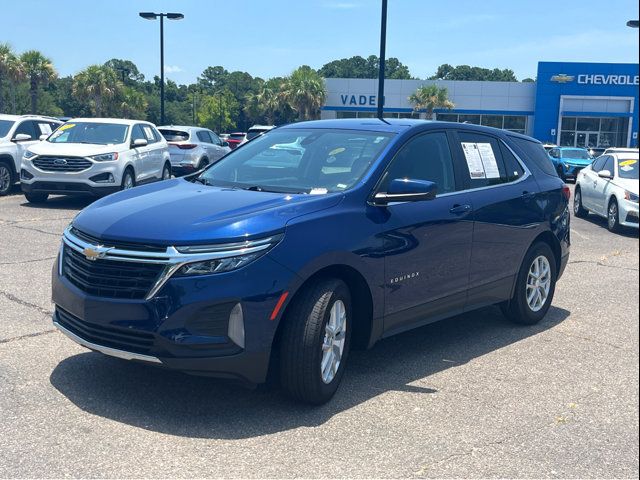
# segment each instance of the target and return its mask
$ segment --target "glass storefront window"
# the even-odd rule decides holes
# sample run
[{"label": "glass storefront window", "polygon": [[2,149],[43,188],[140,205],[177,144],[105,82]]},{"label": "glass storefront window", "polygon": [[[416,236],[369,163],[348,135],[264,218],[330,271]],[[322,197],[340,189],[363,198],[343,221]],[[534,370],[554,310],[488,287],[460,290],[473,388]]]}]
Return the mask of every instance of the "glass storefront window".
[{"label": "glass storefront window", "polygon": [[437,116],[437,120],[443,121],[454,122],[458,122],[458,115],[456,114],[444,114],[438,113]]},{"label": "glass storefront window", "polygon": [[482,125],[501,129],[503,126],[503,121],[504,117],[500,115],[482,115],[481,122]]},{"label": "glass storefront window", "polygon": [[599,147],[603,148],[616,147],[626,147],[628,134],[629,118],[617,117],[564,117],[561,122],[562,128],[560,136],[560,146],[583,147]]},{"label": "glass storefront window", "polygon": [[590,132],[598,131],[600,126],[600,118],[577,118],[577,125],[576,129],[579,131],[592,131]]},{"label": "glass storefront window", "polygon": [[563,131],[561,132],[560,141],[560,146],[574,146],[575,144],[575,132],[571,131]]},{"label": "glass storefront window", "polygon": [[561,129],[564,130],[575,130],[576,128],[576,118],[574,117],[563,117],[561,125]]},{"label": "glass storefront window", "polygon": [[462,113],[459,117],[458,122],[463,123],[477,124],[478,125],[480,124],[481,116],[479,115],[462,115]]},{"label": "glass storefront window", "polygon": [[603,132],[616,132],[620,130],[620,118],[602,118],[601,123],[600,130]]},{"label": "glass storefront window", "polygon": [[517,130],[521,130],[524,132],[526,128],[526,116],[504,116],[504,129],[512,130],[516,131]]}]

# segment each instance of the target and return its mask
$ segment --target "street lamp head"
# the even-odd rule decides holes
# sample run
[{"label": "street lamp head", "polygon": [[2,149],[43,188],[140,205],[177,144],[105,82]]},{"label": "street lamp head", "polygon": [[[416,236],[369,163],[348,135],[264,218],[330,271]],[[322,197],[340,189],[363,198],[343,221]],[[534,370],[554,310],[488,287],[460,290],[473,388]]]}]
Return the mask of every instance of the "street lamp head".
[{"label": "street lamp head", "polygon": [[631,20],[626,23],[626,24],[628,27],[635,28],[639,28],[639,21],[637,20]]},{"label": "street lamp head", "polygon": [[184,18],[184,15],[181,13],[167,13],[166,16],[168,19],[173,20],[180,20]]},{"label": "street lamp head", "polygon": [[141,17],[148,20],[153,20],[157,19],[158,14],[151,12],[140,12],[139,15]]}]

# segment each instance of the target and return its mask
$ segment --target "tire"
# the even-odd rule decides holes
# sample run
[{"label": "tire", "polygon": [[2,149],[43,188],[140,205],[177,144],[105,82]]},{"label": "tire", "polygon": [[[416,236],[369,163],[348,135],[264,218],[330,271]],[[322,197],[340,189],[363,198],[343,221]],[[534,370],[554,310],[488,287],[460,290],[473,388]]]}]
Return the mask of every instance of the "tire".
[{"label": "tire", "polygon": [[208,159],[204,158],[200,160],[200,161],[197,168],[198,171],[203,169],[207,167],[209,164],[209,163]]},{"label": "tire", "polygon": [[15,182],[15,176],[11,167],[7,163],[0,161],[0,196],[5,196],[9,194]]},{"label": "tire", "polygon": [[45,193],[35,193],[31,192],[33,193],[26,193],[24,194],[26,199],[29,203],[40,204],[46,202],[48,198],[49,194]]},{"label": "tire", "polygon": [[581,189],[577,186],[574,193],[574,203],[573,208],[574,216],[578,218],[586,218],[590,212],[583,207],[582,200]]},{"label": "tire", "polygon": [[[283,389],[291,398],[311,404],[321,404],[330,400],[337,390],[343,375],[349,351],[351,332],[351,298],[349,290],[345,283],[337,279],[324,279],[313,283],[296,297],[285,315],[279,354],[280,364],[280,382]],[[332,338],[328,325],[332,320],[332,313],[338,327],[342,323],[342,329],[338,328],[338,335]],[[334,369],[331,352],[339,352],[342,339],[342,352]],[[332,349],[323,349],[323,345],[333,344]],[[341,312],[344,311],[344,320],[340,322]],[[324,359],[328,368],[322,370]]]},{"label": "tire", "polygon": [[617,233],[621,231],[621,228],[619,220],[619,208],[617,200],[615,197],[612,197],[609,203],[607,210],[607,227],[609,231],[613,233]]},{"label": "tire", "polygon": [[[529,325],[537,324],[547,313],[553,301],[557,277],[557,266],[555,256],[549,245],[543,242],[538,242],[531,247],[525,256],[517,278],[514,294],[511,300],[501,305],[502,310],[505,316],[514,323]],[[536,278],[530,276],[535,273],[535,262],[540,266],[540,261],[545,262],[548,269],[546,276],[541,275],[541,286],[537,287],[530,282]],[[548,278],[548,288],[545,288],[544,278]],[[537,270],[541,273],[545,272],[544,268]]]},{"label": "tire", "polygon": [[168,163],[164,165],[162,172],[161,180],[166,180],[171,179],[172,173],[170,163],[169,165]]},{"label": "tire", "polygon": [[135,176],[133,171],[131,168],[127,168],[123,174],[121,185],[121,190],[126,190],[135,187]]},{"label": "tire", "polygon": [[567,178],[563,171],[562,167],[560,166],[559,166],[556,168],[559,178],[565,182],[567,181]]}]

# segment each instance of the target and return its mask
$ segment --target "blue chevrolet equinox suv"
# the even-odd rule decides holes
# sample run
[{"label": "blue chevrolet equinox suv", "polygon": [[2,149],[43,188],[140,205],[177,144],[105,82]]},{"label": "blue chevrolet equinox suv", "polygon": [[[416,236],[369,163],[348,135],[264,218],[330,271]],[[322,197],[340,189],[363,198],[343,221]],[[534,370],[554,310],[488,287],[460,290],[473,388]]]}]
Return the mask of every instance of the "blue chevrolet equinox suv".
[{"label": "blue chevrolet equinox suv", "polygon": [[569,190],[558,177],[540,142],[519,134],[474,125],[406,120],[353,119],[304,122],[278,128],[242,146],[198,174],[115,193],[83,209],[66,230],[53,274],[54,325],[77,343],[104,354],[195,374],[231,378],[253,386],[277,377],[284,391],[300,401],[319,404],[332,398],[344,373],[350,349],[371,347],[381,338],[496,303],[511,321],[533,325],[545,316],[553,299],[555,286],[567,263],[570,243]]}]

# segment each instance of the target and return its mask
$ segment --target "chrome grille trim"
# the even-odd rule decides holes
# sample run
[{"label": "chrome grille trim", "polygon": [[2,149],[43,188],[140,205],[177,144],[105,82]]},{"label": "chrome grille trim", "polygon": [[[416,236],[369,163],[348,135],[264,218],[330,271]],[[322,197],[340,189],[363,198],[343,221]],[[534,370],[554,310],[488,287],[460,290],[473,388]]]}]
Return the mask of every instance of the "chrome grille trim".
[{"label": "chrome grille trim", "polygon": [[88,159],[84,157],[46,156],[36,156],[31,161],[34,167],[42,171],[49,172],[62,172],[75,173],[87,170],[92,167],[93,163]]}]

